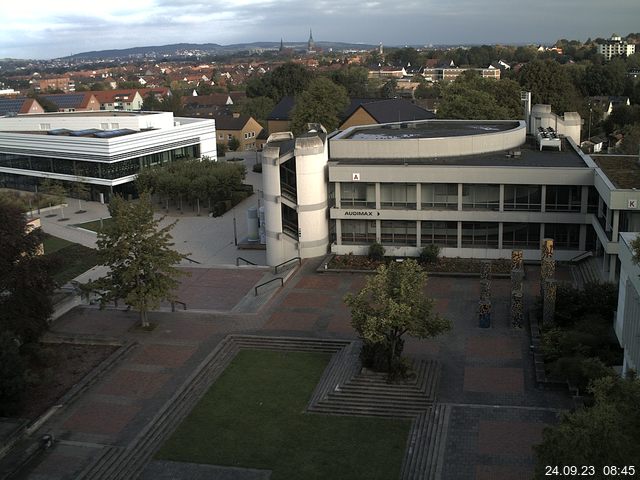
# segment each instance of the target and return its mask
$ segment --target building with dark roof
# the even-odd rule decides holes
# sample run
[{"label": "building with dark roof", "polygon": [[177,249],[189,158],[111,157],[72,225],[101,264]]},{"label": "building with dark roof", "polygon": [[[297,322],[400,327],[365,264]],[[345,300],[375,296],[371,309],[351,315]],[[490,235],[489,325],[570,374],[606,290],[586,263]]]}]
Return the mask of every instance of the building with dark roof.
[{"label": "building with dark roof", "polygon": [[235,114],[233,115],[223,115],[214,117],[216,124],[217,142],[228,144],[234,137],[239,143],[238,151],[254,151],[258,149],[257,138],[264,128],[252,117],[244,115]]},{"label": "building with dark roof", "polygon": [[4,98],[0,99],[0,116],[23,114],[27,114],[44,113],[44,108],[35,99],[27,97],[20,97],[16,98]]},{"label": "building with dark roof", "polygon": [[46,94],[38,96],[56,106],[59,112],[90,111],[100,110],[100,104],[96,97],[90,92],[74,92],[76,93],[60,94]]}]

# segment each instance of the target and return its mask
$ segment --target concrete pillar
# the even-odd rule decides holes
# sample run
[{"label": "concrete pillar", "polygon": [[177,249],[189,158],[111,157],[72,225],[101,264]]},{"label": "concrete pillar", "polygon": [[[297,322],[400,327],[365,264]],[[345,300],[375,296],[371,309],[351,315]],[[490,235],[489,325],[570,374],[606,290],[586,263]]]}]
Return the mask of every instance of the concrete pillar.
[{"label": "concrete pillar", "polygon": [[463,222],[459,221],[457,223],[457,248],[462,248],[462,223]]},{"label": "concrete pillar", "polygon": [[342,241],[341,234],[342,236],[341,229],[341,224],[342,220],[341,219],[337,219],[335,220],[336,224],[335,223],[336,227],[335,231],[336,235],[336,244],[338,245],[342,245]]},{"label": "concrete pillar", "polygon": [[421,204],[421,184],[419,183],[417,184],[416,185],[416,208],[419,212],[422,209]]},{"label": "concrete pillar", "polygon": [[458,186],[458,206],[457,210],[460,211],[462,210],[462,206],[463,190],[463,184],[459,183]]},{"label": "concrete pillar", "polygon": [[504,189],[505,185],[500,183],[499,188],[499,212],[504,212],[504,204],[505,194]]},{"label": "concrete pillar", "polygon": [[375,205],[376,210],[380,210],[381,208],[381,190],[380,183],[376,181],[375,186]]},{"label": "concrete pillar", "polygon": [[334,185],[335,205],[336,208],[340,209],[341,207],[341,189],[342,183],[337,181]]},{"label": "concrete pillar", "polygon": [[541,188],[541,212],[545,212],[546,210],[546,190],[547,186],[546,185],[542,185]]},{"label": "concrete pillar", "polygon": [[503,224],[504,223],[500,222],[498,224],[498,249],[501,250],[502,250],[503,246]]},{"label": "concrete pillar", "polygon": [[582,251],[586,250],[586,241],[587,229],[587,225],[583,224],[581,226],[580,224],[579,237],[579,250]]},{"label": "concrete pillar", "polygon": [[614,242],[618,242],[619,225],[620,215],[620,211],[618,210],[614,210],[612,216],[612,241]]},{"label": "concrete pillar", "polygon": [[586,186],[582,186],[581,193],[581,206],[580,213],[585,214],[589,213],[588,212],[588,199],[589,187],[585,185]]},{"label": "concrete pillar", "polygon": [[617,262],[617,255],[610,255],[609,264],[608,281],[611,282],[615,283],[616,278]]},{"label": "concrete pillar", "polygon": [[381,222],[380,220],[376,220],[376,243],[381,243]]},{"label": "concrete pillar", "polygon": [[416,245],[419,250],[422,246],[421,241],[421,222],[422,221],[418,220],[416,222]]}]

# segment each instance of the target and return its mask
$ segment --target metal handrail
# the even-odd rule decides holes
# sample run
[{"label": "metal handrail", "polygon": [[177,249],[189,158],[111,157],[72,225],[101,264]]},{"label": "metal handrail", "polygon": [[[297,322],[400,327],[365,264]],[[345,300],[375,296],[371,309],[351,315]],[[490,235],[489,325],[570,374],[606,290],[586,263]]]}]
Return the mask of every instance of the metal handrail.
[{"label": "metal handrail", "polygon": [[175,312],[175,305],[176,303],[182,305],[184,310],[186,311],[187,310],[187,306],[185,302],[175,300],[171,302],[172,313],[173,312]]},{"label": "metal handrail", "polygon": [[193,263],[200,264],[201,264],[201,262],[194,260],[188,257],[184,256],[183,258]]},{"label": "metal handrail", "polygon": [[593,256],[593,252],[589,250],[579,254],[569,260],[569,263],[576,263],[582,260],[590,257]]},{"label": "metal handrail", "polygon": [[239,266],[239,261],[241,260],[247,263],[248,264],[253,265],[257,265],[257,264],[250,261],[242,257],[237,257],[236,260],[236,266]]},{"label": "metal handrail", "polygon": [[297,256],[298,257],[294,257],[274,267],[274,274],[277,274],[278,272],[278,268],[283,266],[293,261],[297,260],[300,266],[301,264],[301,257]]},{"label": "metal handrail", "polygon": [[281,288],[284,284],[284,279],[281,277],[277,277],[275,278],[270,280],[259,285],[258,285],[254,288],[255,296],[259,295],[258,294],[258,288],[279,280],[281,283]]}]

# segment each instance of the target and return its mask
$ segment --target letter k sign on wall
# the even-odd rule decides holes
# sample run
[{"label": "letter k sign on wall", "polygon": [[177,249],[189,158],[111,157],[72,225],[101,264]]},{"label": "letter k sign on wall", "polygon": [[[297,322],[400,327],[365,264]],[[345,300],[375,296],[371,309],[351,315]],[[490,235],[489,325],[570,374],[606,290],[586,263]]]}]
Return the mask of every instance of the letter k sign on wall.
[{"label": "letter k sign on wall", "polygon": [[360,174],[358,173],[352,173],[352,181],[360,181]]}]

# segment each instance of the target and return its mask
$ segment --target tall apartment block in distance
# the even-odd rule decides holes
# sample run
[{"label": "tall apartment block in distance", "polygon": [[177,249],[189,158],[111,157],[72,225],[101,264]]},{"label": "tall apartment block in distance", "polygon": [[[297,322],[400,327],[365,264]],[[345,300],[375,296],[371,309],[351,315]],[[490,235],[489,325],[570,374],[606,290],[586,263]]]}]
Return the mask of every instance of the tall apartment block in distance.
[{"label": "tall apartment block in distance", "polygon": [[634,54],[637,46],[622,40],[617,34],[613,34],[610,39],[602,43],[597,43],[597,53],[602,55],[607,62],[614,56],[620,56],[624,55],[629,56]]}]

